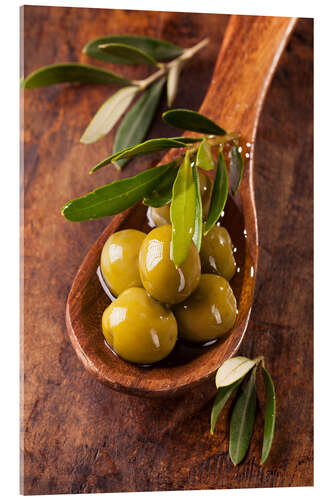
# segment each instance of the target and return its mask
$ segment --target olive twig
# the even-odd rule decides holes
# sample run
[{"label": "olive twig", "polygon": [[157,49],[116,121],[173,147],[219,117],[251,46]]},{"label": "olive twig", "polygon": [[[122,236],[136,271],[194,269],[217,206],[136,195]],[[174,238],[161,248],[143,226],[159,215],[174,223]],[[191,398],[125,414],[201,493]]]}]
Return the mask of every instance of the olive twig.
[{"label": "olive twig", "polygon": [[[238,133],[234,132],[230,132],[222,136],[206,136],[205,138],[209,144],[209,145],[213,147],[216,146],[223,146],[225,143],[237,140],[240,136]],[[197,152],[199,148],[200,144],[199,142],[189,149],[189,153],[192,154]]]},{"label": "olive twig", "polygon": [[[177,93],[179,76],[184,63],[190,59],[209,42],[207,37],[192,47],[185,49],[163,40],[137,35],[112,35],[92,40],[85,45],[83,52],[89,57],[112,63],[128,65],[147,64],[155,67],[154,73],[141,80],[133,80],[103,68],[76,62],[69,63],[53,64],[40,68],[21,80],[21,87],[27,89],[68,82],[92,83],[116,86],[122,87],[109,97],[97,110],[80,138],[80,142],[84,144],[91,144],[97,142],[113,129],[120,118],[121,120],[114,138],[113,152],[122,150],[133,145],[141,142],[147,135],[162,96],[164,85],[167,85],[167,102],[170,107]],[[117,169],[122,169],[129,159],[124,158],[118,160],[115,165]]]},{"label": "olive twig", "polygon": [[[234,465],[241,463],[245,457],[249,448],[251,437],[253,433],[256,409],[256,385],[255,381],[257,368],[261,368],[264,380],[265,388],[265,412],[264,433],[262,447],[261,465],[265,462],[269,455],[274,437],[276,413],[275,389],[273,381],[271,376],[264,365],[264,357],[260,356],[252,360],[242,356],[236,356],[225,361],[218,370],[216,374],[216,382],[217,392],[211,412],[211,434],[213,434],[218,417],[221,411],[232,394],[236,394],[230,421],[229,454]],[[236,390],[242,383],[242,391],[236,391]],[[245,380],[246,374],[250,374],[246,382]]]},{"label": "olive twig", "polygon": [[190,48],[185,50],[180,56],[168,63],[159,63],[159,70],[154,73],[146,78],[142,80],[132,80],[133,85],[138,86],[141,91],[146,90],[151,84],[165,75],[175,66],[179,64],[179,62],[188,60],[192,57],[205,46],[208,44],[209,40],[210,39],[206,38],[197,44]]}]

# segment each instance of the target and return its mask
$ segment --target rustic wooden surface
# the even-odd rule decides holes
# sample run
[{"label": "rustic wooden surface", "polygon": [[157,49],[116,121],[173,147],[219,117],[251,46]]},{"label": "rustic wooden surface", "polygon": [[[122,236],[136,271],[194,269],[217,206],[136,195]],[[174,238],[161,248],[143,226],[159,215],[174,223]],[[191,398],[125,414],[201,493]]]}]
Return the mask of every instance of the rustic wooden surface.
[{"label": "rustic wooden surface", "polygon": [[[22,449],[21,490],[27,494],[72,493],[293,486],[313,485],[313,349],[312,276],[313,271],[312,70],[312,20],[300,20],[283,56],[267,96],[258,130],[255,165],[255,187],[259,224],[260,252],[255,301],[249,327],[240,353],[250,357],[263,354],[277,386],[277,419],[276,436],[270,458],[264,466],[259,465],[262,434],[263,406],[260,400],[256,429],[249,453],[243,464],[235,468],[228,458],[227,410],[219,421],[213,438],[209,434],[209,417],[214,388],[212,383],[177,399],[165,401],[140,399],[115,392],[95,381],[84,369],[69,343],[65,325],[65,301],[75,273],[87,251],[109,221],[105,220],[74,224],[61,218],[59,209],[67,200],[122,175],[106,168],[90,177],[87,170],[110,152],[112,135],[91,146],[79,145],[79,138],[89,119],[111,91],[103,86],[62,86],[24,92],[24,173],[22,179],[24,218],[24,328],[22,366]],[[187,47],[209,34],[212,43],[188,67],[175,106],[199,108],[209,82],[228,16],[38,7],[24,7],[24,74],[46,64],[63,61],[89,61],[79,52],[87,40],[105,33],[130,32],[166,38]],[[173,133],[156,118],[150,137]],[[125,175],[141,170],[148,164],[141,157],[126,168]],[[141,69],[129,69],[126,74],[136,78],[145,74]]]}]

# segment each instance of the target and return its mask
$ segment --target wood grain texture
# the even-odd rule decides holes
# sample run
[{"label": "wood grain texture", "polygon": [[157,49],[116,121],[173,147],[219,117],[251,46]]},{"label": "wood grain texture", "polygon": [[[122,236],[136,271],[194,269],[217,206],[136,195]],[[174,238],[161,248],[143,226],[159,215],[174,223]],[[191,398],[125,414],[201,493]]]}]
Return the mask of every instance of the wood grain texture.
[{"label": "wood grain texture", "polygon": [[[300,20],[284,54],[265,102],[257,135],[255,183],[260,239],[260,260],[254,306],[248,331],[239,353],[250,357],[262,354],[277,386],[277,419],[276,436],[270,457],[264,466],[259,466],[262,434],[263,406],[260,400],[255,434],[246,461],[236,468],[229,462],[226,411],[218,422],[214,436],[209,436],[209,416],[214,387],[212,383],[171,401],[147,400],[115,392],[94,380],[84,369],[75,355],[67,337],[64,314],[66,299],[79,263],[109,221],[103,220],[71,225],[60,216],[59,209],[64,202],[112,179],[142,170],[148,165],[144,158],[137,159],[121,173],[105,168],[89,178],[88,168],[109,153],[112,143],[112,134],[93,146],[79,145],[79,138],[89,119],[109,94],[109,89],[95,86],[63,86],[24,92],[24,175],[21,182],[24,193],[24,305],[22,433],[21,490],[26,494],[102,492],[288,486],[305,486],[313,484],[313,389],[312,385],[313,351],[312,279],[313,268],[312,73],[312,20]],[[174,106],[199,108],[208,86],[228,16],[38,7],[24,7],[25,73],[52,62],[87,60],[79,51],[86,41],[98,35],[123,31],[167,38],[183,46],[190,46],[209,34],[212,44],[188,66],[188,85],[183,84]],[[152,127],[151,138],[173,133],[157,119]],[[141,77],[140,69],[130,69],[128,76]],[[148,164],[160,159],[158,154]]]}]

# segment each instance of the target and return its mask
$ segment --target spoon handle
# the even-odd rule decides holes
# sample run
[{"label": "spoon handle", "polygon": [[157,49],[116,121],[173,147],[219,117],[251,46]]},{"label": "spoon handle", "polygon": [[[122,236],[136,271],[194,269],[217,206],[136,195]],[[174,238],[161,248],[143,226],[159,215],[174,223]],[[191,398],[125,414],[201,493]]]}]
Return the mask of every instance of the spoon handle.
[{"label": "spoon handle", "polygon": [[249,141],[254,142],[259,116],[267,90],[281,55],[296,22],[297,18],[232,15],[226,30],[209,89],[199,112],[205,114],[222,125],[226,130],[238,132]]}]

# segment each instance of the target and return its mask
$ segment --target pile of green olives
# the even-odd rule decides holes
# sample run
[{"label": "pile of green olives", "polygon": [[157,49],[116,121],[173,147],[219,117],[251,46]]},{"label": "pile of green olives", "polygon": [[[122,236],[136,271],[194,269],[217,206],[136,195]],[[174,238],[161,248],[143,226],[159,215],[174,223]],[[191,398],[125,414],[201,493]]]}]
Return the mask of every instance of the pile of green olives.
[{"label": "pile of green olives", "polygon": [[[112,234],[104,245],[101,255],[100,266],[103,278],[110,291],[116,298],[104,311],[102,319],[102,332],[110,347],[122,358],[132,363],[151,364],[161,360],[169,355],[174,347],[178,338],[200,344],[225,336],[234,326],[237,314],[237,303],[229,281],[237,270],[230,235],[224,227],[216,225],[203,237],[200,255],[193,242],[183,264],[177,268],[172,261],[171,250],[172,227],[168,220],[169,207],[165,206],[165,223],[160,220],[158,225],[147,234],[138,230],[128,229]],[[208,188],[202,191],[202,199],[208,203],[205,197],[209,190],[208,201],[211,195],[211,188],[209,181],[200,183]],[[203,179],[208,177],[201,173]]]}]

